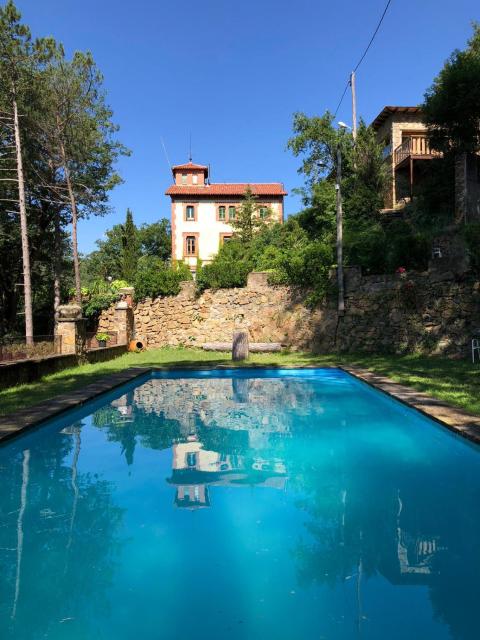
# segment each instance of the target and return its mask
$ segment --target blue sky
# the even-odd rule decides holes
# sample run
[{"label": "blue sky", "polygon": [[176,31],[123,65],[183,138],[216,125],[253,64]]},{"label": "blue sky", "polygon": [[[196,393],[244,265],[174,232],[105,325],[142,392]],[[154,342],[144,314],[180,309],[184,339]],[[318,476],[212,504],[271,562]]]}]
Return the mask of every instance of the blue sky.
[{"label": "blue sky", "polygon": [[[170,216],[169,201],[163,194],[171,179],[160,141],[163,137],[172,164],[187,161],[190,132],[194,161],[211,165],[213,181],[252,182],[283,181],[289,191],[303,183],[297,171],[300,162],[284,149],[291,133],[292,113],[300,110],[312,115],[335,109],[348,76],[368,42],[387,0],[346,0],[342,2],[299,0],[245,0],[238,2],[211,0],[174,2],[170,0],[17,0],[17,5],[35,36],[51,35],[65,44],[67,52],[90,49],[105,77],[108,101],[121,128],[119,137],[132,151],[132,156],[121,160],[118,168],[125,182],[110,195],[114,212],[109,216],[81,222],[79,233],[81,251],[90,251],[106,229],[123,220],[127,206],[133,210],[136,224]],[[479,0],[393,0],[381,29],[357,75],[358,112],[369,123],[386,104],[415,105],[422,101],[423,93],[453,48],[463,48],[471,32],[470,21],[480,19]],[[351,123],[350,95],[346,97],[337,118]],[[284,206],[287,214],[294,213],[301,207],[297,196],[289,195]]]}]

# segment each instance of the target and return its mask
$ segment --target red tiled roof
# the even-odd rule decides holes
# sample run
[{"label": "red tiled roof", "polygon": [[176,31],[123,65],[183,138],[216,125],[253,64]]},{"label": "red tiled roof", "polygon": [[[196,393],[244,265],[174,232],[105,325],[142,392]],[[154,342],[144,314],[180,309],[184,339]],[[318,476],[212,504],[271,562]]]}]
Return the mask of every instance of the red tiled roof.
[{"label": "red tiled roof", "polygon": [[263,196],[283,196],[287,194],[282,183],[219,183],[202,186],[171,185],[164,194],[169,195],[208,196],[239,196],[244,195],[246,189],[249,185],[254,195]]},{"label": "red tiled roof", "polygon": [[190,162],[187,163],[178,165],[175,165],[172,167],[172,171],[179,170],[186,170],[190,169],[199,170],[204,170],[208,171],[208,166],[197,164]]}]

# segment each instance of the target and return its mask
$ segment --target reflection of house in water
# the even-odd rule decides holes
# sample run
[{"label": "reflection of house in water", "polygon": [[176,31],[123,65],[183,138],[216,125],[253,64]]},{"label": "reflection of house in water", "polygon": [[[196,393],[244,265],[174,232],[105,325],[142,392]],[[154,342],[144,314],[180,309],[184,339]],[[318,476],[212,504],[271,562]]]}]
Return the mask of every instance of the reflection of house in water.
[{"label": "reflection of house in water", "polygon": [[249,432],[249,441],[252,447],[265,447],[271,434],[282,436],[290,436],[292,424],[291,410],[295,408],[297,417],[304,409],[306,413],[310,412],[312,392],[309,386],[294,380],[270,379],[193,379],[171,380],[154,378],[134,390],[135,405],[148,413],[157,415],[165,419],[178,421],[181,436],[186,437],[197,430],[199,426],[210,427],[225,430]]},{"label": "reflection of house in water", "polygon": [[210,506],[209,495],[209,486],[261,486],[284,490],[287,478],[285,466],[281,460],[267,460],[257,456],[248,459],[244,456],[233,454],[225,454],[204,449],[203,444],[194,437],[190,437],[187,442],[173,444],[172,475],[167,481],[177,487],[175,500],[175,504],[180,507],[199,508]]},{"label": "reflection of house in water", "polygon": [[416,518],[412,521],[412,514],[404,513],[404,503],[399,497],[398,502],[399,507],[397,516],[395,541],[396,539],[395,561],[387,570],[381,572],[394,584],[430,584],[438,574],[438,570],[434,567],[437,554],[445,550],[439,543],[439,536],[428,533],[423,533],[420,529],[421,525]]},{"label": "reflection of house in water", "polygon": [[401,576],[427,576],[433,573],[432,562],[435,554],[437,550],[438,544],[435,538],[426,539],[412,536],[398,528],[397,531],[397,554]]}]

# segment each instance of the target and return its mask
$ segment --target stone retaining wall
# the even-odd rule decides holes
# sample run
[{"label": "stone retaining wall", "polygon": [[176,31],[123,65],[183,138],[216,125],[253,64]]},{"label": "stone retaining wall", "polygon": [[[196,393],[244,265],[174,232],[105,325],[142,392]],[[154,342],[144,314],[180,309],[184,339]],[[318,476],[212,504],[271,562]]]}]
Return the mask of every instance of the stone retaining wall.
[{"label": "stone retaining wall", "polygon": [[[404,279],[396,275],[362,276],[357,268],[348,269],[345,277],[346,311],[343,317],[337,316],[334,295],[324,306],[311,310],[304,304],[308,291],[289,287],[267,285],[267,274],[251,274],[247,287],[206,292],[196,297],[193,282],[185,283],[179,296],[144,300],[136,305],[134,312],[134,331],[136,337],[146,340],[148,347],[177,346],[200,346],[205,343],[231,341],[233,332],[240,328],[248,330],[252,342],[279,342],[292,349],[309,349],[319,352],[387,352],[402,353],[420,350],[426,353],[442,353],[459,357],[468,355],[471,336],[480,326],[480,283],[468,275],[457,274],[445,260],[441,269],[433,269],[423,274],[409,274]],[[99,330],[116,330],[113,307],[101,315]]]},{"label": "stone retaining wall", "polygon": [[[62,354],[5,363],[0,365],[0,389],[4,389],[15,385],[33,382],[38,380],[44,376],[67,368],[79,366],[79,357],[75,354]],[[123,354],[127,351],[127,345],[118,345],[116,346],[90,350],[84,354],[85,361],[89,363],[101,362],[115,358]]]}]

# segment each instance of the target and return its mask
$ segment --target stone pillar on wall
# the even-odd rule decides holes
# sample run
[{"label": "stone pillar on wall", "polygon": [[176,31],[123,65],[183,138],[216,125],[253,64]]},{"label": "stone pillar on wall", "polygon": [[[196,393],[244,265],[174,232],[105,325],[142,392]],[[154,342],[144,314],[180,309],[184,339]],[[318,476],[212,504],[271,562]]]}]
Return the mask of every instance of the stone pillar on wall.
[{"label": "stone pillar on wall", "polygon": [[117,344],[128,344],[133,336],[133,310],[131,306],[129,306],[126,300],[122,300],[115,305],[114,318],[114,329],[117,333]]},{"label": "stone pillar on wall", "polygon": [[270,274],[267,272],[252,272],[248,274],[247,281],[247,289],[252,290],[256,290],[268,287],[268,278]]},{"label": "stone pillar on wall", "polygon": [[122,299],[116,304],[115,308],[113,321],[114,323],[114,329],[117,333],[117,344],[128,344],[133,337],[134,321],[133,307],[134,289],[133,287],[124,287],[119,289]]},{"label": "stone pillar on wall", "polygon": [[82,316],[82,311],[81,306],[74,304],[62,305],[58,308],[59,317],[55,333],[61,340],[61,354],[75,354],[82,357],[86,350],[86,321]]},{"label": "stone pillar on wall", "polygon": [[118,290],[119,294],[121,294],[123,300],[127,303],[128,307],[133,307],[134,287],[123,287]]}]

